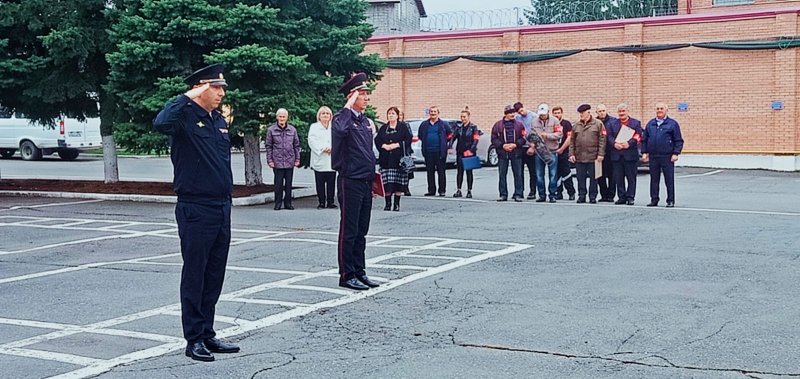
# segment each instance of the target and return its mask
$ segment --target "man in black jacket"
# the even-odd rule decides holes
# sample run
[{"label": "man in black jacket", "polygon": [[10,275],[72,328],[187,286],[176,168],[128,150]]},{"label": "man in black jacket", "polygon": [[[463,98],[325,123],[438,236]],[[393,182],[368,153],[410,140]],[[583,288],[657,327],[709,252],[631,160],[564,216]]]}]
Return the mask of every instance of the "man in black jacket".
[{"label": "man in black jacket", "polygon": [[358,73],[353,76],[338,90],[349,98],[344,107],[334,115],[332,122],[332,168],[338,172],[337,184],[341,218],[338,243],[339,286],[357,290],[365,290],[379,285],[367,277],[365,270],[365,262],[366,236],[369,230],[372,202],[372,184],[374,179],[376,162],[373,150],[373,136],[368,119],[364,114],[369,101],[366,73]]}]

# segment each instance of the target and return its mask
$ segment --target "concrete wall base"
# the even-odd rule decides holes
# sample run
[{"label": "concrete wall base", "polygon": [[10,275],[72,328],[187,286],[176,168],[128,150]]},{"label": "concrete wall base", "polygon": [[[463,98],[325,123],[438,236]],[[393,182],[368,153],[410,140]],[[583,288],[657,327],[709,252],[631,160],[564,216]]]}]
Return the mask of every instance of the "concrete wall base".
[{"label": "concrete wall base", "polygon": [[749,155],[713,155],[691,154],[682,154],[677,164],[679,166],[700,167],[734,169],[761,169],[777,171],[800,171],[800,156]]}]

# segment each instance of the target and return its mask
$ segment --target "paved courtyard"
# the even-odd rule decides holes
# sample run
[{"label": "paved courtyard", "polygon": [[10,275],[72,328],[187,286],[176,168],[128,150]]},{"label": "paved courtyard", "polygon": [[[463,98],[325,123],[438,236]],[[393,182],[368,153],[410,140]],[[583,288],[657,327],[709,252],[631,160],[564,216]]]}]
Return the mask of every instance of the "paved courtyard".
[{"label": "paved courtyard", "polygon": [[[216,327],[220,335],[242,345],[241,354],[218,355],[215,363],[198,363],[183,356],[178,295],[181,260],[172,205],[85,200],[0,197],[0,367],[8,378],[68,378],[213,377],[217,378],[378,377],[551,377],[596,378],[799,377],[800,369],[797,295],[800,291],[800,174],[680,168],[677,183],[677,209],[646,208],[647,176],[640,175],[638,206],[494,202],[497,170],[485,169],[476,172],[475,200],[413,197],[404,199],[401,212],[383,212],[380,198],[375,203],[368,245],[368,273],[384,283],[377,289],[357,293],[336,286],[337,211],[314,209],[315,199],[298,199],[296,211],[272,211],[270,206],[236,207],[233,212],[233,242]],[[425,180],[418,177],[412,190],[420,195]]]}]

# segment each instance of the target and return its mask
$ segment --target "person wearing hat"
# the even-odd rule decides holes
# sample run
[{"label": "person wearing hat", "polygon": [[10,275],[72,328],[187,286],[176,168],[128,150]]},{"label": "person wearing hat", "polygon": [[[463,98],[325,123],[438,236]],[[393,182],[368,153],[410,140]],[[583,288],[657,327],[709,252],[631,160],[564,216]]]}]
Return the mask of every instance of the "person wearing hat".
[{"label": "person wearing hat", "polygon": [[214,324],[215,306],[221,293],[231,238],[231,196],[233,185],[231,168],[230,139],[228,126],[218,108],[225,93],[226,81],[223,75],[224,65],[214,64],[196,71],[184,80],[190,89],[166,105],[153,121],[154,129],[170,136],[171,144],[170,152],[174,170],[173,186],[178,198],[175,212],[183,262],[180,288],[181,314],[184,337],[187,341],[185,355],[199,361],[214,361],[213,353],[233,353],[239,351],[239,346],[215,338]]},{"label": "person wearing hat", "polygon": [[516,111],[512,105],[507,105],[504,110],[504,117],[493,125],[491,133],[491,141],[498,154],[499,162],[498,160],[499,182],[498,187],[500,196],[497,201],[507,201],[508,196],[507,179],[508,166],[511,165],[514,178],[514,190],[513,197],[514,201],[519,202],[523,201],[522,163],[522,155],[523,147],[526,142],[525,136],[526,132],[523,124],[515,119]]},{"label": "person wearing hat", "polygon": [[[546,195],[549,194],[549,201],[555,204],[558,184],[558,173],[557,169],[558,161],[557,152],[559,143],[563,135],[562,129],[559,121],[554,117],[550,117],[550,109],[548,104],[543,103],[538,106],[537,113],[538,117],[534,120],[531,133],[535,133],[539,135],[543,141],[548,152],[543,156],[536,154],[536,168],[537,182],[539,197],[537,202],[542,202],[546,201]],[[545,168],[548,172],[548,189],[545,191]],[[535,152],[534,146],[528,148],[528,152]],[[548,154],[551,158],[546,161],[545,159]]]},{"label": "person wearing hat", "polygon": [[606,133],[602,122],[591,116],[591,106],[587,104],[582,104],[576,109],[580,115],[580,120],[573,124],[572,137],[570,140],[570,154],[569,161],[576,164],[576,173],[578,184],[578,198],[577,203],[585,203],[587,194],[586,179],[589,178],[589,187],[588,192],[589,198],[589,202],[593,204],[597,202],[598,188],[595,173],[595,163],[600,162],[604,159],[606,139]]},{"label": "person wearing hat", "polygon": [[372,187],[375,174],[376,159],[373,150],[373,135],[367,118],[364,114],[369,101],[366,73],[358,73],[349,78],[338,90],[347,97],[347,102],[341,110],[334,115],[332,123],[332,147],[331,152],[332,168],[338,172],[337,185],[341,220],[339,229],[338,248],[339,286],[356,290],[365,290],[379,285],[367,276],[365,270],[365,260],[366,238],[369,228],[372,204]]}]

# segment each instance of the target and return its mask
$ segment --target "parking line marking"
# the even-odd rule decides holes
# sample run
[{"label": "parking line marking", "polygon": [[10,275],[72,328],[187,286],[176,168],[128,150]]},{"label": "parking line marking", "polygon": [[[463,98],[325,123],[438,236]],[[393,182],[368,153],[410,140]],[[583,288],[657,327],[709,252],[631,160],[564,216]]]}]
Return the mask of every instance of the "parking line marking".
[{"label": "parking line marking", "polygon": [[18,348],[8,348],[1,352],[4,354],[55,361],[77,365],[84,366],[90,366],[106,362],[101,359],[92,358],[69,354],[48,351],[28,349]]},{"label": "parking line marking", "polygon": [[146,261],[153,259],[165,258],[180,255],[179,253],[171,253],[155,256],[134,258],[116,261],[112,261],[91,263],[40,272],[0,279],[0,284],[42,277],[93,268],[99,268],[105,266],[121,264],[128,264],[135,263],[148,264]]},{"label": "parking line marking", "polygon": [[381,264],[373,264],[369,266],[374,268],[389,269],[393,269],[412,270],[423,271],[428,269],[429,267],[416,266],[408,265],[401,265]]},{"label": "parking line marking", "polygon": [[235,302],[252,304],[271,305],[276,305],[293,308],[298,307],[307,307],[313,304],[295,302],[275,300],[264,299],[242,298],[231,298],[224,301]]},{"label": "parking line marking", "polygon": [[4,209],[0,209],[0,212],[5,211],[17,210],[22,209],[31,209],[48,207],[68,205],[76,205],[83,204],[100,202],[105,201],[100,199],[94,199],[90,200],[78,201],[72,202],[52,203],[33,205],[29,205],[13,206],[9,208]]},{"label": "parking line marking", "polygon": [[701,177],[708,176],[718,174],[724,172],[724,170],[716,170],[714,171],[697,174],[689,174],[681,176],[676,176],[676,178],[682,178]]},{"label": "parking line marking", "polygon": [[459,260],[464,258],[462,257],[447,256],[441,255],[430,255],[412,254],[408,254],[403,257],[417,258],[430,259],[436,259],[455,260]]},{"label": "parking line marking", "polygon": [[347,295],[351,294],[351,291],[344,290],[340,289],[308,285],[296,285],[293,284],[289,285],[284,285],[278,288],[305,290],[323,292],[340,295]]}]

